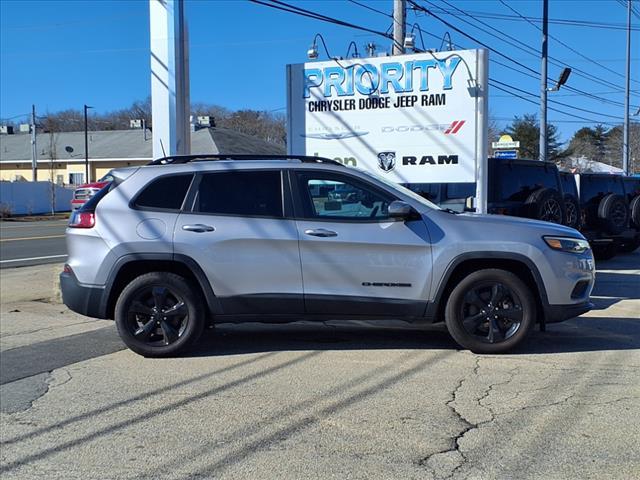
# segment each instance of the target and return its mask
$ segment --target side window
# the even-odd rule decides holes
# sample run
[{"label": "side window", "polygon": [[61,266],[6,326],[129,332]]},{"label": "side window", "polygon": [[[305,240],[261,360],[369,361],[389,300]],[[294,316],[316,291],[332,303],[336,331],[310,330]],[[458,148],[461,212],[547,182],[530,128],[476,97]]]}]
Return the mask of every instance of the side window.
[{"label": "side window", "polygon": [[237,171],[233,172],[207,173],[203,175],[199,187],[196,199],[194,211],[202,213],[228,215],[283,217],[282,183],[280,171]]},{"label": "side window", "polygon": [[193,174],[183,174],[181,175],[173,175],[161,177],[153,181],[148,185],[144,189],[138,196],[135,201],[135,206],[139,208],[147,208],[173,210],[180,210],[193,177]]},{"label": "side window", "polygon": [[298,179],[302,198],[305,205],[305,218],[320,218],[358,220],[379,220],[388,218],[388,205],[394,199],[375,188],[359,180],[341,176],[306,173],[299,172]]}]

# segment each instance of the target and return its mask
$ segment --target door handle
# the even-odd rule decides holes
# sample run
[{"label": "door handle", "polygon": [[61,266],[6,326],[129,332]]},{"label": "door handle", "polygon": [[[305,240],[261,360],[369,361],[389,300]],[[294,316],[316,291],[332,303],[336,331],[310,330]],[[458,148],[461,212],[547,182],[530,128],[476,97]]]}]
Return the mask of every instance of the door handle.
[{"label": "door handle", "polygon": [[307,235],[319,237],[335,237],[338,235],[336,232],[329,230],[321,228],[317,229],[308,229],[303,232]]},{"label": "door handle", "polygon": [[216,229],[212,226],[201,224],[192,224],[190,225],[184,225],[183,224],[182,229],[186,231],[202,233],[205,232],[211,232],[215,230]]}]

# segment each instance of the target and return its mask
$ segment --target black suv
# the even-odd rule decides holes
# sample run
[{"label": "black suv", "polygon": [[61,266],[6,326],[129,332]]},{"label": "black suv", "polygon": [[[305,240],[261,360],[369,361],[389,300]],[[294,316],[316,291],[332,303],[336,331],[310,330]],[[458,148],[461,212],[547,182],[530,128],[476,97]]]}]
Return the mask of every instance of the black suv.
[{"label": "black suv", "polygon": [[[640,229],[637,222],[640,208],[637,192],[638,188],[638,181],[632,177],[624,177],[620,175],[582,173],[579,178],[580,188],[580,203],[583,213],[584,223],[582,231],[593,247],[594,253],[599,259],[607,259],[612,257],[620,251],[629,252],[634,250],[640,246]],[[632,219],[635,208],[636,221]]]},{"label": "black suv", "polygon": [[[511,160],[488,158],[488,213],[499,214],[538,219],[560,224],[565,224],[575,228],[575,216],[579,218],[577,196],[574,185],[571,215],[567,215],[566,206],[567,198],[563,197],[562,182],[556,165],[551,162],[542,162],[534,160]],[[416,183],[403,185],[442,207],[457,211],[463,211],[469,197],[475,196],[475,183],[439,183],[429,184]],[[573,224],[567,223],[567,219],[572,219]]]}]

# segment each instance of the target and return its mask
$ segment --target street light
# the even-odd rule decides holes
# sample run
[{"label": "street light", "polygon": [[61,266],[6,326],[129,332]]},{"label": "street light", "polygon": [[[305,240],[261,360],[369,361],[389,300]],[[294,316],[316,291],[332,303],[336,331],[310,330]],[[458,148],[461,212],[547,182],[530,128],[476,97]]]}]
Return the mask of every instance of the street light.
[{"label": "street light", "polygon": [[564,68],[559,77],[556,83],[555,87],[549,88],[548,89],[549,92],[555,92],[559,90],[561,86],[563,86],[567,81],[571,73],[572,69],[570,68]]},{"label": "street light", "polygon": [[92,108],[94,107],[84,104],[84,126],[85,148],[85,172],[86,182],[90,182],[89,171],[89,165],[88,142],[88,133],[87,110]]}]

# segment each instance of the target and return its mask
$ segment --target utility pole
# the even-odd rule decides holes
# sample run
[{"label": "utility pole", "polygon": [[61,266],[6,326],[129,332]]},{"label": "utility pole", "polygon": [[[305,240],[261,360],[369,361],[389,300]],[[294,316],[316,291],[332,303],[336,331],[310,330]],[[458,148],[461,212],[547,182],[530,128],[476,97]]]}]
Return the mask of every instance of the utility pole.
[{"label": "utility pole", "polygon": [[393,25],[393,38],[392,55],[400,55],[405,53],[404,46],[404,42],[406,31],[406,0],[394,0]]},{"label": "utility pole", "polygon": [[542,34],[541,57],[541,72],[540,109],[540,125],[539,148],[539,161],[547,161],[547,65],[548,43],[548,0],[543,0],[543,23]]},{"label": "utility pole", "polygon": [[623,141],[623,150],[622,163],[623,173],[628,176],[629,172],[629,107],[630,87],[631,37],[631,8],[632,4],[631,0],[627,0],[627,32],[626,55],[626,74],[624,116]]},{"label": "utility pole", "polygon": [[37,182],[37,159],[36,126],[36,118],[35,105],[32,105],[31,122],[31,146],[32,168],[32,181]]},{"label": "utility pole", "polygon": [[89,165],[88,142],[88,127],[87,110],[94,107],[88,106],[85,103],[84,108],[84,129],[85,151],[85,183],[89,183],[91,180],[89,176]]}]

